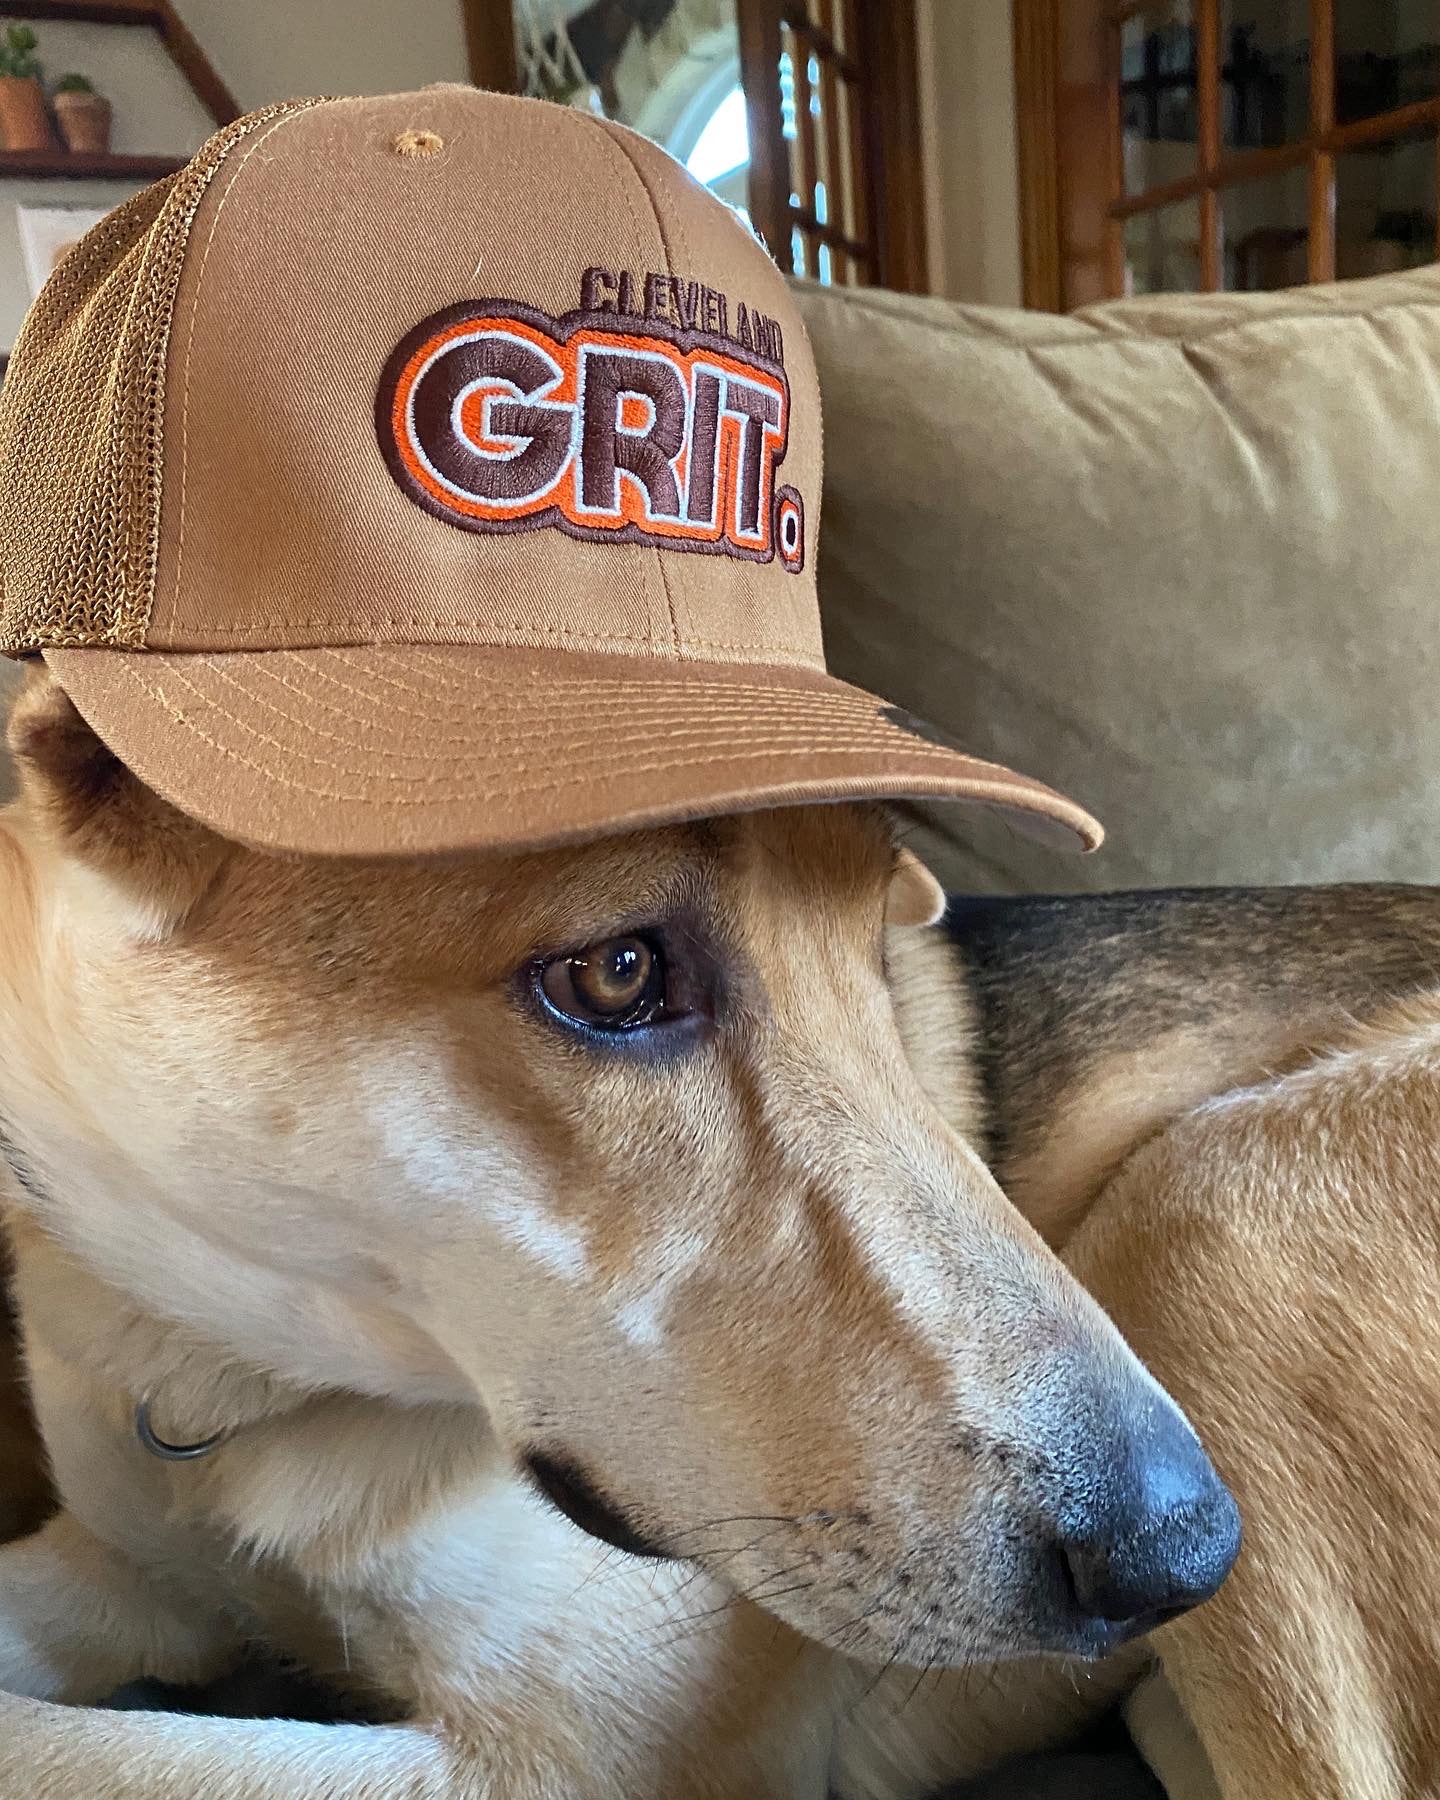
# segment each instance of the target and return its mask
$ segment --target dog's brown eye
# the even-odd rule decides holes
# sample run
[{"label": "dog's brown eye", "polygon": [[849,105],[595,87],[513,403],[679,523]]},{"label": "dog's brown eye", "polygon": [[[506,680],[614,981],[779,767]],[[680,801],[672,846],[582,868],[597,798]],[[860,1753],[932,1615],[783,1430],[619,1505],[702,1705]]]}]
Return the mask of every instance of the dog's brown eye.
[{"label": "dog's brown eye", "polygon": [[541,969],[540,986],[547,1004],[565,1019],[600,1030],[621,1031],[655,1023],[665,1012],[665,967],[660,948],[641,936],[622,936],[549,961]]}]

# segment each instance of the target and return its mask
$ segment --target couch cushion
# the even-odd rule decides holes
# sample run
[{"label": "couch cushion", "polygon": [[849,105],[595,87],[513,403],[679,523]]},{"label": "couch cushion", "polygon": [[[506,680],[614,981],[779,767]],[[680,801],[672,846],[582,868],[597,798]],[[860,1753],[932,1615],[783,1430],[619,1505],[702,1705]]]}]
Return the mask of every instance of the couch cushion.
[{"label": "couch cushion", "polygon": [[819,360],[826,419],[826,475],[819,569],[831,666],[939,723],[975,750],[1051,781],[1097,811],[1111,835],[1098,856],[1071,860],[951,807],[921,843],[948,882],[980,890],[1349,879],[1440,879],[1440,269],[1279,294],[1126,300],[1065,318],[807,286],[800,294]]}]

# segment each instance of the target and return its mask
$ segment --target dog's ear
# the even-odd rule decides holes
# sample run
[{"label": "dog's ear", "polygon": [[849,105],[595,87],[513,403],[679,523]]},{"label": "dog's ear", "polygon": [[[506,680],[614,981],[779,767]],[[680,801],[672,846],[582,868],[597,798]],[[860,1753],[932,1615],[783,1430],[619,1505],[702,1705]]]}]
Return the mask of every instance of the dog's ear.
[{"label": "dog's ear", "polygon": [[901,927],[927,927],[939,922],[946,909],[946,896],[943,888],[927,867],[910,851],[902,848],[898,851],[897,860],[888,895],[886,925]]},{"label": "dog's ear", "polygon": [[103,876],[136,930],[148,937],[161,937],[177,926],[208,886],[228,853],[226,842],[169,805],[141,783],[93,732],[44,665],[36,662],[11,712],[7,739],[18,769],[25,816],[61,853]]}]

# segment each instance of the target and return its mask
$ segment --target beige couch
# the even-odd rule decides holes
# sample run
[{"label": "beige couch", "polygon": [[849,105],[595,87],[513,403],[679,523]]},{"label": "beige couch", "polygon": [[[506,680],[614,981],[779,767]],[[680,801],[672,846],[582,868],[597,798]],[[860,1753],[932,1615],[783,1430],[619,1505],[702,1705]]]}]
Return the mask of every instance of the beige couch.
[{"label": "beige couch", "polygon": [[1044,777],[1089,804],[1111,831],[1107,847],[1085,861],[1059,857],[995,823],[945,812],[927,848],[951,885],[985,890],[1390,878],[1440,881],[1440,268],[1268,296],[1183,296],[1121,302],[1062,318],[864,292],[804,291],[826,402],[826,478],[819,568],[832,666],[940,723],[975,749]]},{"label": "beige couch", "polygon": [[924,846],[951,885],[982,890],[1368,878],[1440,879],[1435,813],[1440,765],[1440,269],[1277,295],[1122,302],[1065,318],[910,299],[875,291],[801,290],[825,386],[827,468],[820,569],[833,667],[935,720],[977,750],[1043,776],[1088,803],[1110,827],[1110,843],[1089,860],[1059,856],[974,813],[942,812]]}]

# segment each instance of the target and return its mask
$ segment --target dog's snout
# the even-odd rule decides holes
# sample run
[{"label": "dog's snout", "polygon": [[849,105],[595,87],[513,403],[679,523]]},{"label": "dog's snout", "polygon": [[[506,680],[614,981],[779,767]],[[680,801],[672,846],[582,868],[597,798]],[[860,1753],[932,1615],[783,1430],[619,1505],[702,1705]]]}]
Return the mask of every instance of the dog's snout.
[{"label": "dog's snout", "polygon": [[1120,1637],[1133,1637],[1209,1599],[1221,1587],[1241,1547],[1239,1509],[1181,1414],[1166,1405],[1151,1408],[1144,1428],[1128,1435],[1094,1501],[1073,1515],[1059,1534],[1058,1546],[1077,1611],[1087,1619],[1105,1622]]}]

